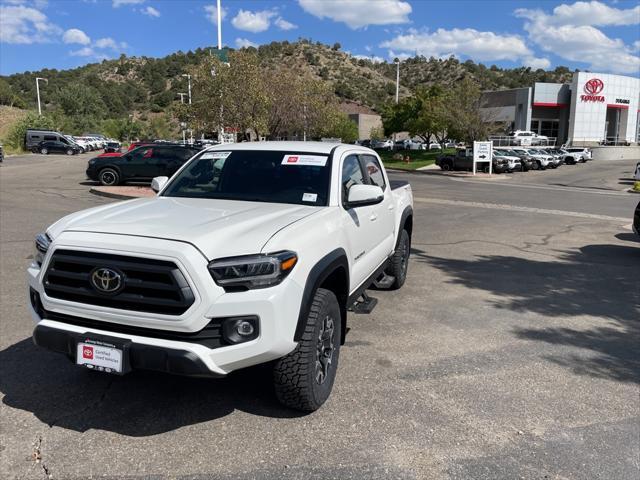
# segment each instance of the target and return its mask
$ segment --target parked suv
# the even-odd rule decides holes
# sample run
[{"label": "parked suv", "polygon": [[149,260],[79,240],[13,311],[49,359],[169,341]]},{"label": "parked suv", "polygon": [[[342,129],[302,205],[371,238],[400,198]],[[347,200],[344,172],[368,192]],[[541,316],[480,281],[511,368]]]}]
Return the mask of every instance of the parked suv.
[{"label": "parked suv", "polygon": [[86,174],[89,179],[97,181],[106,186],[111,186],[130,181],[151,181],[154,177],[161,176],[170,177],[190,158],[199,151],[198,149],[182,146],[156,144],[137,148],[121,156],[97,157],[89,160]]},{"label": "parked suv", "polygon": [[65,153],[68,155],[72,155],[80,153],[81,150],[79,146],[72,144],[56,140],[48,140],[41,142],[38,146],[38,151],[43,154],[56,153]]}]

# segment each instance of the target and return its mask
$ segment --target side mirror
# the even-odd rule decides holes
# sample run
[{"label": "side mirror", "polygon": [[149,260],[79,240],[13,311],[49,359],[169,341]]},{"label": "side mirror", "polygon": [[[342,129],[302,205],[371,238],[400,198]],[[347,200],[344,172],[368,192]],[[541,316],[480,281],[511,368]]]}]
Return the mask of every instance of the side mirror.
[{"label": "side mirror", "polygon": [[353,208],[363,206],[374,205],[382,202],[384,198],[384,192],[379,186],[373,185],[365,185],[357,184],[351,186],[348,191],[346,208]]},{"label": "side mirror", "polygon": [[159,176],[152,179],[151,186],[152,190],[157,193],[165,186],[168,181],[169,178],[166,176]]}]

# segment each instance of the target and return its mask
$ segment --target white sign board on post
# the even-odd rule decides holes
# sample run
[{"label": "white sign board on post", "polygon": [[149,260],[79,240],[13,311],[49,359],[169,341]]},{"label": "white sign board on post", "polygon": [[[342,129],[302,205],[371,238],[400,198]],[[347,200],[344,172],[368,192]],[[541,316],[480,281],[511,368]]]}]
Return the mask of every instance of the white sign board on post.
[{"label": "white sign board on post", "polygon": [[473,174],[476,174],[477,167],[477,163],[489,163],[489,174],[493,173],[492,172],[492,166],[493,144],[491,141],[480,142],[478,141],[474,141],[473,146]]}]

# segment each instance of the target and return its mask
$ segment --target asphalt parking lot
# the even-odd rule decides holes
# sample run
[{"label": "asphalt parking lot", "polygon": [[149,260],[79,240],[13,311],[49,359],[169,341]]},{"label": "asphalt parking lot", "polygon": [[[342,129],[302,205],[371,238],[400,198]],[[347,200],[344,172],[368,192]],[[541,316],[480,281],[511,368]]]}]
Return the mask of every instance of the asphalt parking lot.
[{"label": "asphalt parking lot", "polygon": [[640,243],[629,228],[639,195],[622,192],[636,165],[631,161],[590,163],[541,172],[516,173],[508,181],[494,182],[419,174],[392,174],[393,178],[410,180],[414,191],[415,213],[412,257],[406,286],[398,292],[371,292],[380,302],[371,315],[350,315],[347,342],[341,352],[339,373],[332,396],[322,409],[308,416],[280,408],[270,388],[269,372],[262,367],[237,372],[222,380],[200,380],[137,372],[123,377],[103,376],[76,368],[64,357],[36,348],[29,339],[33,326],[26,307],[25,268],[31,258],[34,235],[65,214],[112,200],[89,194],[83,175],[88,154],[76,157],[32,155],[10,158],[0,167],[0,387],[1,403],[0,477],[5,478],[42,478],[339,479],[639,479],[640,475]]}]

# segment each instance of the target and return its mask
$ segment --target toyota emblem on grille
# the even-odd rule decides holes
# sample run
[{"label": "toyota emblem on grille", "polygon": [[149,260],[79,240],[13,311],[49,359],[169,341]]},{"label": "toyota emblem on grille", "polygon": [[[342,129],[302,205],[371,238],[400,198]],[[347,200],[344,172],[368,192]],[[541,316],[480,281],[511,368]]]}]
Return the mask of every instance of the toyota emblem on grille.
[{"label": "toyota emblem on grille", "polygon": [[120,291],[124,286],[124,277],[122,273],[112,268],[101,267],[93,270],[90,275],[90,283],[98,292],[106,294],[114,294]]}]

